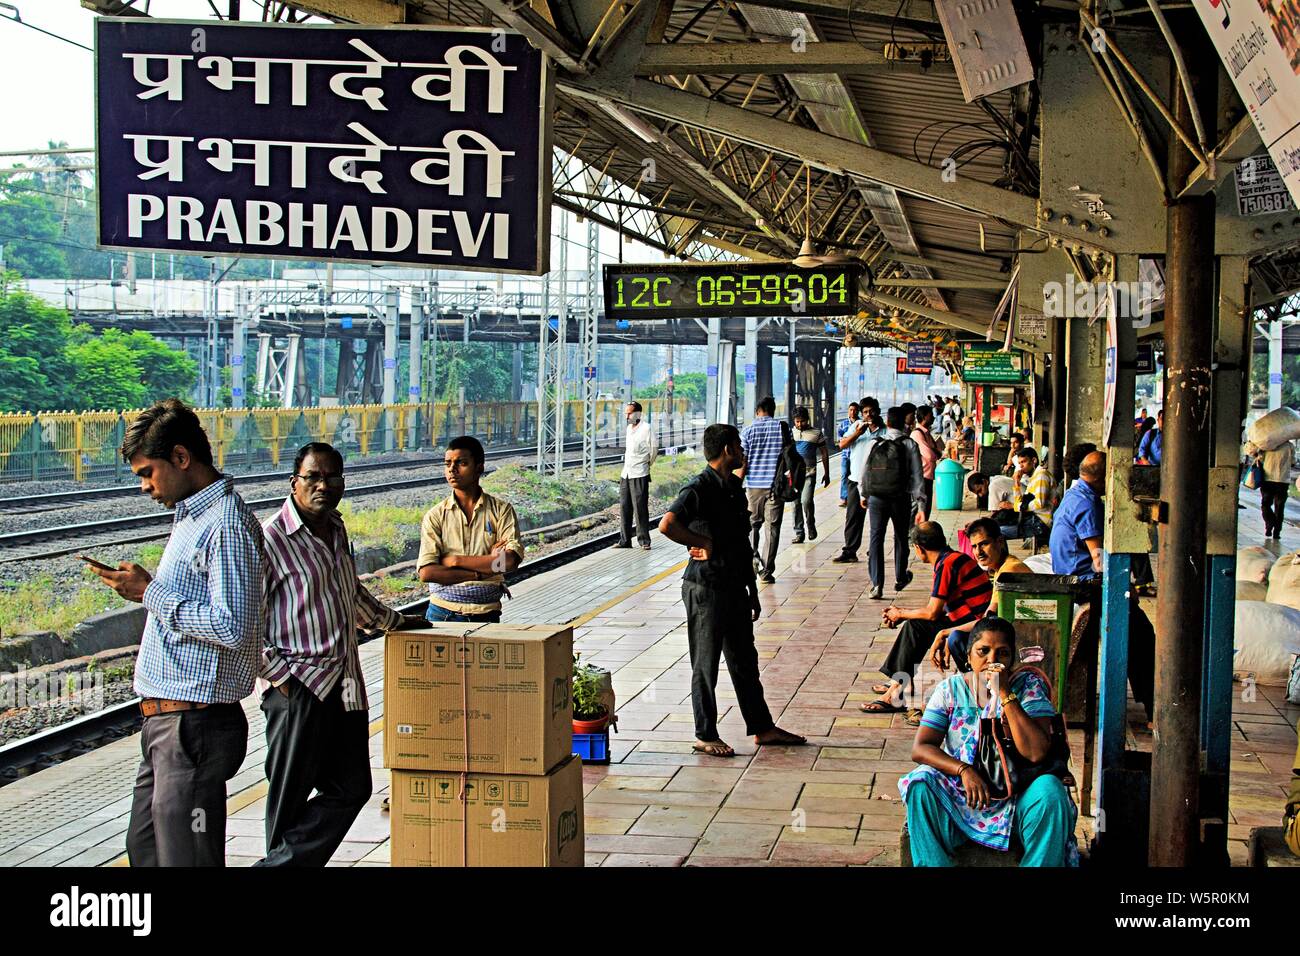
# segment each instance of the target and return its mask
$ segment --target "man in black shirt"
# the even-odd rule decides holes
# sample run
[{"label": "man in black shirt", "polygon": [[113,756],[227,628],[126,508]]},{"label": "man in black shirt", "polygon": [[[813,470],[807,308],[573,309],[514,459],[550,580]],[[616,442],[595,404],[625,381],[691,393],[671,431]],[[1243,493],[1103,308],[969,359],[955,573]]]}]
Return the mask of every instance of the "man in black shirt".
[{"label": "man in black shirt", "polygon": [[740,480],[732,474],[746,464],[739,432],[733,425],[713,424],[704,431],[703,448],[709,466],[685,486],[662,520],[659,530],[666,538],[689,548],[690,560],[683,575],[682,593],[687,616],[697,752],[717,756],[734,756],[735,751],[718,737],[715,690],[720,658],[724,655],[747,731],[757,744],[802,745],[807,739],[776,727],[764,698],[752,629],[761,611],[749,537],[750,521],[746,496]]}]

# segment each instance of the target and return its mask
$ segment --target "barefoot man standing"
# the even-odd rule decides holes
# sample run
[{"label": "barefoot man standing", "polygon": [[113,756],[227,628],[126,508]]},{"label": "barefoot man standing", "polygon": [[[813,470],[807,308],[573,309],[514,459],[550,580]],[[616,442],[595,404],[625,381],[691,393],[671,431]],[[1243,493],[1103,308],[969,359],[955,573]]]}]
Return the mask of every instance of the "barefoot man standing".
[{"label": "barefoot man standing", "polygon": [[807,739],[776,727],[764,699],[752,626],[761,612],[753,562],[747,499],[740,480],[732,474],[745,464],[740,435],[733,425],[713,424],[704,431],[703,450],[709,466],[687,484],[663,518],[659,530],[666,538],[689,548],[690,560],[683,575],[682,593],[687,615],[696,741],[694,751],[715,756],[734,756],[734,749],[718,737],[715,689],[720,659],[724,655],[747,731],[758,745],[803,745]]}]

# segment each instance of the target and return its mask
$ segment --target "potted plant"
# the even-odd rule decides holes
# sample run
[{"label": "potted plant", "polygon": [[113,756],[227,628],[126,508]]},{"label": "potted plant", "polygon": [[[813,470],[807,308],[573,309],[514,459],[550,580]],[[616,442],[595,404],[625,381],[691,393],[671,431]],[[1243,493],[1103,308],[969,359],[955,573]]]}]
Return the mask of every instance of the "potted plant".
[{"label": "potted plant", "polygon": [[572,700],[573,704],[573,732],[581,734],[602,734],[611,722],[613,711],[613,697],[612,684],[609,672],[590,664],[581,663],[575,654],[574,658]]}]

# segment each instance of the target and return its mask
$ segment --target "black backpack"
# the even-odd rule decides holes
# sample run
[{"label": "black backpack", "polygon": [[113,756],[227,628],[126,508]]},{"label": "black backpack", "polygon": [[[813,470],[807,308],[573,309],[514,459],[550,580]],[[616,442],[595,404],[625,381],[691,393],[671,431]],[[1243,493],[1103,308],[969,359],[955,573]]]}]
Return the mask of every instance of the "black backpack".
[{"label": "black backpack", "polygon": [[889,497],[896,496],[906,491],[909,467],[905,438],[892,439],[880,438],[873,443],[868,457],[865,480],[865,492],[868,496]]},{"label": "black backpack", "polygon": [[771,491],[775,497],[784,502],[793,502],[799,500],[806,477],[806,464],[803,458],[798,452],[788,425],[783,420],[781,424],[782,440],[782,449]]}]

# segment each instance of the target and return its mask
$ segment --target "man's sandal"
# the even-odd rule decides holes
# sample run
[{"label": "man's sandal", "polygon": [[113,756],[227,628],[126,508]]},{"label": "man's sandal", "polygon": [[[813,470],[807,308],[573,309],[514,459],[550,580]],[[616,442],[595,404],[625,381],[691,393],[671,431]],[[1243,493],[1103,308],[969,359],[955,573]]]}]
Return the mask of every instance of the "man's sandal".
[{"label": "man's sandal", "polygon": [[885,714],[892,713],[903,712],[907,709],[902,705],[896,705],[890,704],[886,699],[879,699],[872,701],[863,703],[859,705],[859,709],[864,713],[871,714]]}]

